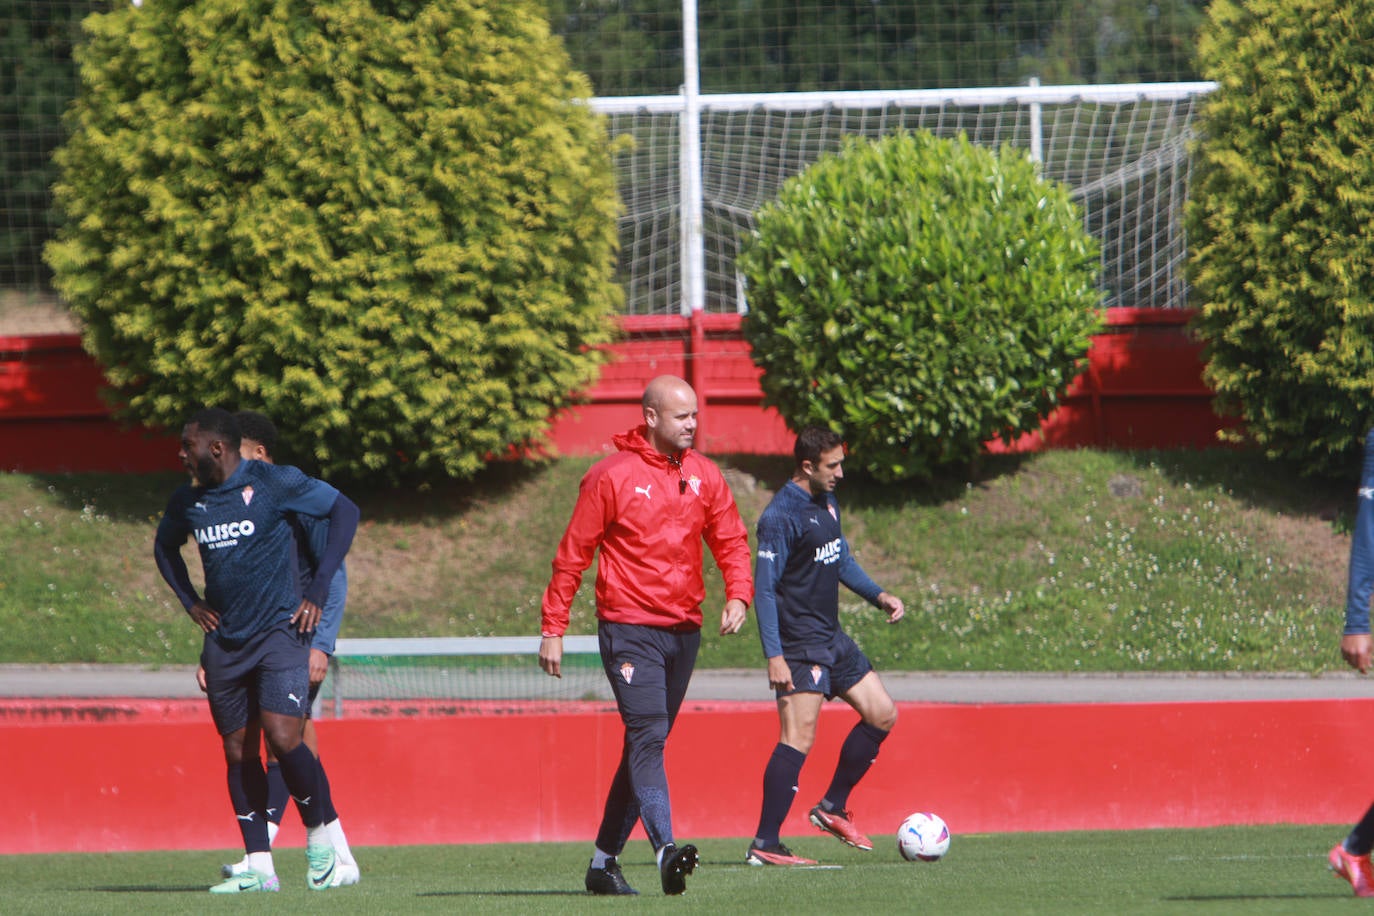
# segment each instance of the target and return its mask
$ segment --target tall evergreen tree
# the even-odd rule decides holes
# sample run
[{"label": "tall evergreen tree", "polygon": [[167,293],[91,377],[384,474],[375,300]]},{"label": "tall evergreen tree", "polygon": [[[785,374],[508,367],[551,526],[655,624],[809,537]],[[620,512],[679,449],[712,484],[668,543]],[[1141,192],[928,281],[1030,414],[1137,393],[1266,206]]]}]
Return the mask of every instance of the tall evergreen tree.
[{"label": "tall evergreen tree", "polygon": [[622,296],[614,278],[618,205],[604,124],[580,101],[591,93],[549,31],[538,0],[202,0],[194,5],[145,3],[88,19],[89,39],[78,52],[83,85],[70,116],[71,138],[56,156],[62,175],[55,192],[67,220],[46,253],[58,288],[85,323],[85,342],[133,419],[174,429],[197,403],[262,409],[276,419],[296,457],[328,474],[356,476],[472,476],[488,459],[538,440],[552,412],[593,378]]},{"label": "tall evergreen tree", "polygon": [[1192,286],[1200,311],[1195,326],[1207,342],[1205,377],[1223,410],[1242,417],[1246,435],[1272,455],[1294,459],[1313,472],[1350,470],[1358,456],[1365,431],[1374,423],[1374,90],[1374,0],[1215,0],[1199,47],[1205,74],[1220,85],[1206,103],[1188,222]]}]

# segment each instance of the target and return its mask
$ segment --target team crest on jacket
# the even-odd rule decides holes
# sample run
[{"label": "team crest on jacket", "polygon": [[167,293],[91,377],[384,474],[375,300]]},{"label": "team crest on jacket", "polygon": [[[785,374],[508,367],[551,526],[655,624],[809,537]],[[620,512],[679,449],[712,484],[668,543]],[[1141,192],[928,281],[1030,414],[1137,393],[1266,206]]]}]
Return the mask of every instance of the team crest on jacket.
[{"label": "team crest on jacket", "polygon": [[630,662],[626,661],[621,664],[619,670],[622,677],[627,684],[630,684],[635,671],[634,665]]},{"label": "team crest on jacket", "polygon": [[822,676],[822,668],[817,665],[813,665],[811,669],[811,675],[813,680],[813,684],[819,684]]},{"label": "team crest on jacket", "polygon": [[254,491],[251,485],[244,487],[242,491],[242,498],[246,506],[250,504],[254,494]]},{"label": "team crest on jacket", "polygon": [[834,520],[838,521],[838,517],[836,509],[833,504],[828,504],[827,507],[828,510]]},{"label": "team crest on jacket", "polygon": [[699,496],[700,494],[701,479],[694,475],[687,479],[687,482],[695,495]]}]

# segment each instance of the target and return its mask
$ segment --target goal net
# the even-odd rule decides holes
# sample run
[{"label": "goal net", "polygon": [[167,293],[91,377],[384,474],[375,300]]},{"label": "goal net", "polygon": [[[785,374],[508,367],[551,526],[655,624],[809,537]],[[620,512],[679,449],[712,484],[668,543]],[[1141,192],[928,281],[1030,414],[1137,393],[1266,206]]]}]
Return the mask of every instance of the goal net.
[{"label": "goal net", "polygon": [[[1214,87],[1210,82],[989,89],[700,95],[698,157],[686,155],[693,138],[683,97],[593,98],[591,105],[606,116],[611,135],[632,138],[632,150],[617,158],[618,180],[624,207],[620,225],[622,274],[628,315],[677,314],[691,298],[684,287],[683,214],[699,207],[706,311],[744,311],[744,299],[734,264],[740,241],[753,229],[753,214],[776,195],[780,185],[827,153],[837,152],[845,135],[876,137],[898,130],[926,130],[948,138],[964,132],[972,142],[992,146],[1011,144],[1041,163],[1044,177],[1068,184],[1101,248],[1101,282],[1108,307],[1180,309],[1186,307],[1184,207],[1190,170],[1190,150],[1199,102]],[[699,183],[684,180],[696,159],[700,162],[699,200],[691,201],[683,193]]]},{"label": "goal net", "polygon": [[596,636],[565,636],[560,679],[545,674],[538,665],[539,637],[489,637],[338,639],[328,675],[316,701],[315,715],[325,717],[371,714],[403,715],[496,712],[507,714],[548,711],[554,704],[565,711],[570,703],[580,702],[604,705],[614,700],[602,668]]}]

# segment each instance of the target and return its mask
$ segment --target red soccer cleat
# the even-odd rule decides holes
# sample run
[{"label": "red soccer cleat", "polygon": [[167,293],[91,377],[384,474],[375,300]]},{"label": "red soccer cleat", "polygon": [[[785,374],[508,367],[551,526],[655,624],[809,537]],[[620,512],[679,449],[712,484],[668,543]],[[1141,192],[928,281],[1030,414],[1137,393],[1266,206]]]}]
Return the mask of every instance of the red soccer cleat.
[{"label": "red soccer cleat", "polygon": [[1337,844],[1331,851],[1328,857],[1329,866],[1336,875],[1348,881],[1357,897],[1374,897],[1374,872],[1369,854],[1355,855],[1345,850],[1343,844]]},{"label": "red soccer cleat", "polygon": [[851,812],[844,810],[826,811],[818,805],[811,809],[809,819],[814,826],[834,836],[847,844],[863,851],[871,851],[873,847],[872,842],[855,828],[851,819]]},{"label": "red soccer cleat", "polygon": [[813,860],[794,855],[788,847],[781,843],[775,845],[764,847],[751,843],[746,858],[746,863],[752,866],[804,866],[818,864]]}]

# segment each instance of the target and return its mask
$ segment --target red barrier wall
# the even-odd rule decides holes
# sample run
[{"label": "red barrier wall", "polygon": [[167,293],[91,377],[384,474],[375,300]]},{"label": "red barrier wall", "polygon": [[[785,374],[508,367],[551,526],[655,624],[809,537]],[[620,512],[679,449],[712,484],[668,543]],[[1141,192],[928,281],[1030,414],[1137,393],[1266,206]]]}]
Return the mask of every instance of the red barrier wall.
[{"label": "red barrier wall", "polygon": [[[594,454],[611,449],[611,436],[635,424],[644,383],[658,374],[679,374],[695,386],[702,406],[698,446],[707,453],[790,454],[792,438],[776,411],[763,409],[758,370],[750,358],[737,315],[698,315],[691,319],[667,315],[623,318],[624,339],[611,348],[613,359],[579,405],[562,411],[552,421],[550,441],[563,454]],[[1028,451],[1046,447],[1204,447],[1216,444],[1217,431],[1231,424],[1214,416],[1210,392],[1201,381],[1201,347],[1186,331],[1190,313],[1176,311],[1109,309],[1107,331],[1092,340],[1088,371],[1078,379],[1039,431],[1012,444],[990,443],[992,451]],[[114,422],[98,393],[102,377],[74,334],[0,338],[0,469],[40,472],[177,470],[175,437],[125,428]]]},{"label": "red barrier wall", "polygon": [[[861,828],[876,838],[890,836],[904,815],[919,808],[938,811],[957,833],[1352,821],[1363,811],[1365,787],[1349,783],[1350,764],[1363,758],[1374,699],[1204,703],[967,705],[900,703],[900,721],[851,801]],[[352,844],[361,845],[592,840],[622,733],[614,712],[581,711],[563,714],[340,719],[319,722],[322,752]],[[0,853],[235,848],[240,844],[227,799],[218,740],[206,713],[197,719],[27,725],[0,724],[6,776],[0,783]],[[676,833],[683,838],[748,836],[755,829],[762,771],[777,737],[776,715],[770,703],[688,704],[669,741],[668,759]],[[804,813],[827,785],[840,744],[855,718],[846,706],[828,704],[784,834],[812,834]],[[279,843],[302,846],[304,832],[289,814]]]}]

